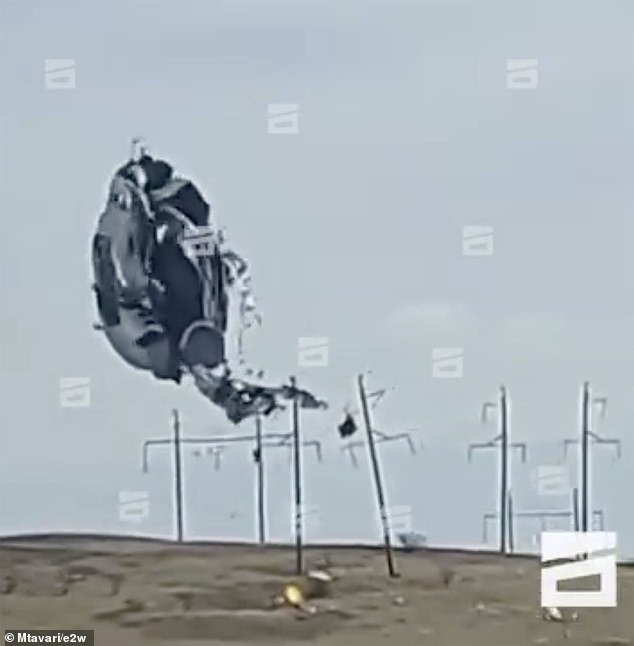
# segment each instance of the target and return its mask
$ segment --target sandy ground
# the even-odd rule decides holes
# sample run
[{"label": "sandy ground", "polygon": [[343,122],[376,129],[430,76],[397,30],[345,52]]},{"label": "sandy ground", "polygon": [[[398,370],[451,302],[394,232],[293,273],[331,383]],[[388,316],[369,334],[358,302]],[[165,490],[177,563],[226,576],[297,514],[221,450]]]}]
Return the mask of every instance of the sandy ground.
[{"label": "sandy ground", "polygon": [[122,538],[51,536],[5,540],[0,543],[0,570],[2,574],[1,628],[94,628],[96,646],[241,644],[266,643],[281,645],[314,643],[325,646],[371,646],[381,644],[393,646],[525,646],[533,644],[600,645],[634,645],[634,567],[619,567],[619,606],[614,609],[579,609],[578,621],[571,618],[572,610],[565,611],[566,622],[544,621],[539,606],[539,563],[535,558],[427,550],[410,554],[396,553],[396,563],[401,577],[389,579],[382,551],[368,548],[310,547],[305,552],[306,567],[328,568],[334,579],[326,596],[309,600],[316,610],[313,614],[290,607],[274,607],[272,601],[290,581],[305,582],[294,577],[295,558],[292,548],[209,544],[174,545],[164,542]]}]

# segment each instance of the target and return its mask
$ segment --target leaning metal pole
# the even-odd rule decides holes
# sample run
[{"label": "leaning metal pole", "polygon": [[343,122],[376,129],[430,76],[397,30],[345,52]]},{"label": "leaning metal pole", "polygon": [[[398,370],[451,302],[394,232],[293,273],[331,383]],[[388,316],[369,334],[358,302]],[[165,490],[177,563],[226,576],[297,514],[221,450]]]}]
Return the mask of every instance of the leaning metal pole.
[{"label": "leaning metal pole", "polygon": [[358,384],[359,396],[367,435],[367,439],[376,489],[377,500],[383,531],[385,550],[388,572],[390,577],[397,577],[398,575],[395,568],[392,551],[389,522],[386,511],[385,499],[380,469],[376,449],[374,436],[370,419],[369,409],[363,381],[363,376],[361,373],[358,377]]},{"label": "leaning metal pole", "polygon": [[301,449],[299,419],[299,402],[296,392],[296,378],[291,376],[290,383],[293,394],[292,405],[292,430],[293,436],[294,478],[295,517],[294,520],[296,552],[296,572],[299,576],[303,571],[303,527],[301,473]]},{"label": "leaning metal pole", "polygon": [[266,543],[265,516],[264,465],[263,463],[262,428],[262,423],[261,416],[258,414],[255,419],[256,429],[256,447],[254,455],[257,471],[257,502],[258,524],[258,534],[260,546]]},{"label": "leaning metal pole", "polygon": [[174,472],[176,520],[177,538],[177,542],[183,542],[183,494],[182,485],[181,462],[180,439],[180,423],[178,411],[174,408],[173,413],[173,426],[174,436],[173,440],[174,446]]}]

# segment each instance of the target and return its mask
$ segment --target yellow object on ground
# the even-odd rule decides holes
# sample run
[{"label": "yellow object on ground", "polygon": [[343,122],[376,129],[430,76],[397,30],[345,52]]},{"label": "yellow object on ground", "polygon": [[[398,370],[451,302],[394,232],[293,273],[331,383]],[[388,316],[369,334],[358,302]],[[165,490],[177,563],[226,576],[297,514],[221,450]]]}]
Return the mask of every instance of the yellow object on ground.
[{"label": "yellow object on ground", "polygon": [[304,605],[305,601],[303,593],[301,589],[297,585],[293,584],[287,584],[284,589],[283,595],[286,602],[292,605],[300,607]]}]

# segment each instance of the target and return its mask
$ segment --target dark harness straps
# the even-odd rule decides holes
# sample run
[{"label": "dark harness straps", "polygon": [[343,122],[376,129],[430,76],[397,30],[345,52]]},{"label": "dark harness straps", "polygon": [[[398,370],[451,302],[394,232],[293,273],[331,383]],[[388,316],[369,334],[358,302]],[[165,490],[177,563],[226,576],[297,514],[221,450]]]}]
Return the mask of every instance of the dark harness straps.
[{"label": "dark harness straps", "polygon": [[169,206],[179,211],[187,217],[195,226],[200,227],[207,226],[209,222],[210,210],[210,206],[206,201],[200,192],[190,180],[175,180],[173,186],[168,185],[164,189],[160,189],[155,191],[150,191],[150,198],[158,210],[162,206]]}]

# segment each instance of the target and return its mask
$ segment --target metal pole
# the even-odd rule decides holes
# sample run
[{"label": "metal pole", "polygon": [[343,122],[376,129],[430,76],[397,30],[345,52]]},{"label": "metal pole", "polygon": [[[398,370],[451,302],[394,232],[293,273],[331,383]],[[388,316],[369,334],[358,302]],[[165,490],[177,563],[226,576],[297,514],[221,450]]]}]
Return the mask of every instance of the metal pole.
[{"label": "metal pole", "polygon": [[174,436],[173,440],[174,446],[174,469],[175,491],[176,520],[177,526],[177,540],[179,543],[183,542],[183,495],[182,486],[181,463],[180,438],[180,424],[178,411],[174,408],[173,413],[173,424]]},{"label": "metal pole", "polygon": [[513,520],[514,516],[513,505],[513,500],[512,495],[510,489],[507,494],[508,498],[508,523],[509,547],[510,553],[514,553],[514,529]]},{"label": "metal pole", "polygon": [[[303,530],[302,505],[301,476],[301,449],[299,419],[299,404],[297,396],[294,391],[292,405],[292,429],[294,444],[293,443],[294,468],[295,519],[296,567],[296,572],[299,576],[303,571],[303,541],[302,528]],[[291,376],[290,383],[293,392],[296,388],[296,378]]]},{"label": "metal pole", "polygon": [[498,409],[500,432],[493,440],[483,443],[470,444],[468,450],[467,457],[470,462],[473,449],[494,448],[500,450],[499,469],[499,507],[497,516],[499,531],[499,551],[502,555],[507,553],[508,536],[510,523],[508,513],[510,489],[509,484],[510,479],[509,470],[509,451],[516,448],[520,449],[522,462],[526,462],[526,455],[527,451],[525,443],[510,442],[508,400],[506,386],[500,386],[499,403],[485,402],[482,407],[482,414],[481,418],[483,422],[487,422],[487,413],[489,409]]},{"label": "metal pole", "polygon": [[588,469],[590,410],[590,401],[589,382],[585,381],[583,385],[582,406],[581,453],[581,527],[583,532],[588,532],[588,484]]},{"label": "metal pole", "polygon": [[257,470],[257,505],[258,527],[258,534],[260,546],[266,543],[265,517],[265,502],[264,479],[263,449],[262,442],[262,424],[260,414],[255,416],[256,430],[256,447],[255,458]]},{"label": "metal pole", "polygon": [[508,507],[507,503],[508,489],[508,425],[507,406],[506,391],[503,385],[500,388],[500,408],[501,430],[501,461],[500,494],[500,551],[503,555],[507,553],[507,520]]},{"label": "metal pole", "polygon": [[566,455],[568,446],[579,443],[581,452],[579,481],[580,488],[578,506],[578,514],[580,518],[581,532],[591,531],[592,519],[592,508],[590,474],[590,468],[592,441],[599,444],[608,444],[616,446],[617,458],[620,458],[621,447],[619,438],[608,438],[600,436],[591,430],[594,405],[599,405],[601,418],[605,415],[607,404],[607,397],[592,397],[590,383],[585,380],[582,390],[581,413],[581,438],[563,440],[564,456]]},{"label": "metal pole", "polygon": [[394,564],[390,536],[390,531],[381,476],[371,424],[368,405],[363,380],[363,375],[358,375],[358,384],[359,394],[367,436],[368,445],[371,459],[376,490],[377,499],[382,525],[384,539],[385,551],[389,576],[394,577],[398,576]]},{"label": "metal pole", "polygon": [[579,491],[577,487],[574,487],[572,493],[572,507],[573,525],[573,529],[575,532],[579,532],[579,495]]}]

